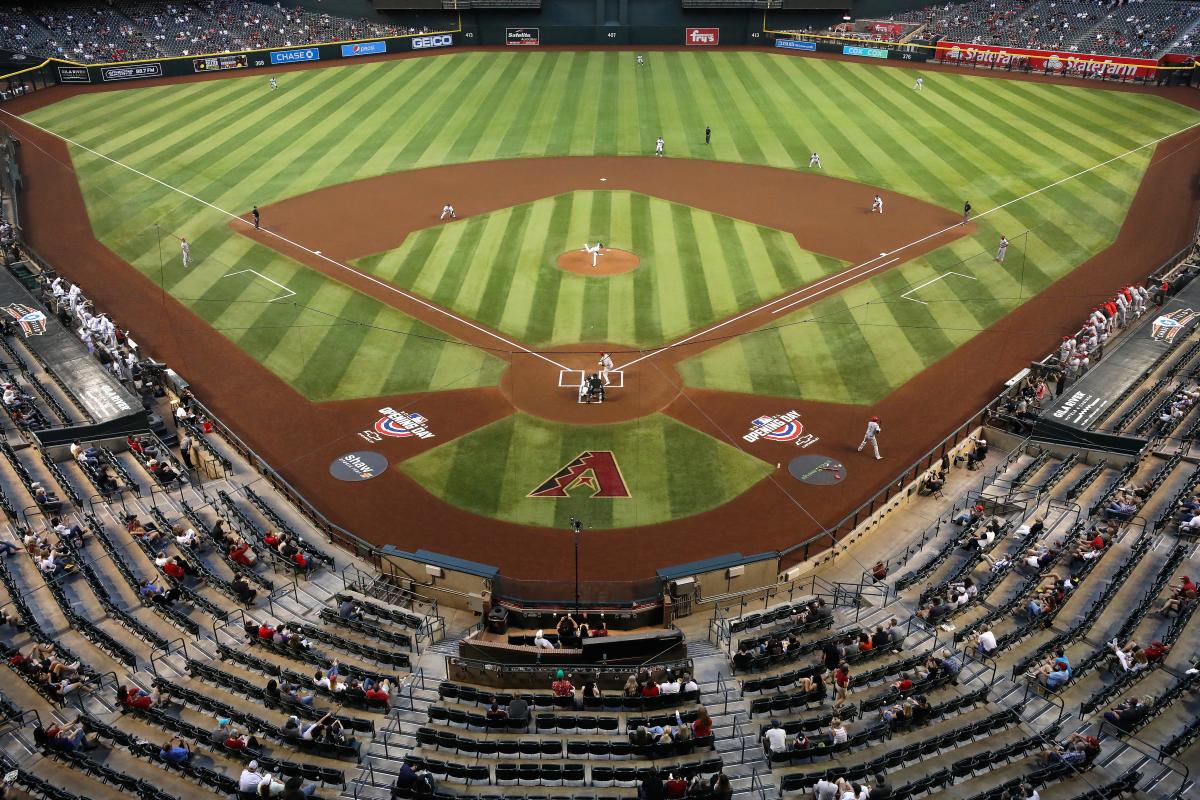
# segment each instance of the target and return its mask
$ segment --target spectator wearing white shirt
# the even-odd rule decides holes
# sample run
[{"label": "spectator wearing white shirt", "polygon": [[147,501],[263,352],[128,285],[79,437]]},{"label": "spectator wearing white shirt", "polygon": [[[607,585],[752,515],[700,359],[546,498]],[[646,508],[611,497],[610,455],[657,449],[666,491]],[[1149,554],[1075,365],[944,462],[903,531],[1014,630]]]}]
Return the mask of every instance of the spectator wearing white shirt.
[{"label": "spectator wearing white shirt", "polygon": [[997,648],[997,643],[996,638],[990,627],[985,625],[976,636],[976,643],[978,651],[984,655],[991,655]]},{"label": "spectator wearing white shirt", "polygon": [[543,628],[535,632],[534,642],[534,646],[540,649],[547,649],[551,650],[555,649],[555,645],[546,638]]},{"label": "spectator wearing white shirt", "polygon": [[773,753],[785,752],[787,749],[787,734],[781,726],[779,720],[771,720],[771,726],[763,735],[763,740],[768,750]]},{"label": "spectator wearing white shirt", "polygon": [[259,771],[259,763],[255,760],[251,760],[242,772],[239,779],[238,790],[241,793],[248,793],[252,794],[257,792],[259,784],[262,782],[263,778]]}]

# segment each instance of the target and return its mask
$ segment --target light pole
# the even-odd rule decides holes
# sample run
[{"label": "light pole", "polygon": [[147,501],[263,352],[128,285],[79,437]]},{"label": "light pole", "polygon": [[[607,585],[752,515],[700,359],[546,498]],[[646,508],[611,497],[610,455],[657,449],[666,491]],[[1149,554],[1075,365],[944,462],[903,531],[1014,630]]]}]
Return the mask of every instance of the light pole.
[{"label": "light pole", "polygon": [[580,589],[580,567],[579,563],[581,536],[582,531],[584,527],[582,521],[574,517],[570,517],[570,524],[574,537],[574,552],[575,598],[576,614],[580,613],[581,598]]}]

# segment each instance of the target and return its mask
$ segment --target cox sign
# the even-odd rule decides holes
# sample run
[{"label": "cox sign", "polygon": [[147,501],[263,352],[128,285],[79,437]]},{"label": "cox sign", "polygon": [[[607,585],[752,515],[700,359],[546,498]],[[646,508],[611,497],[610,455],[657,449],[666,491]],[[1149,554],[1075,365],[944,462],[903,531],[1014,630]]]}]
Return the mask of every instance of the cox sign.
[{"label": "cox sign", "polygon": [[319,60],[320,54],[318,48],[304,48],[295,50],[276,51],[270,53],[270,60],[272,64],[284,64]]},{"label": "cox sign", "polygon": [[442,35],[424,36],[416,37],[412,39],[412,49],[423,49],[445,47],[453,45],[453,36],[450,34],[440,34]]}]

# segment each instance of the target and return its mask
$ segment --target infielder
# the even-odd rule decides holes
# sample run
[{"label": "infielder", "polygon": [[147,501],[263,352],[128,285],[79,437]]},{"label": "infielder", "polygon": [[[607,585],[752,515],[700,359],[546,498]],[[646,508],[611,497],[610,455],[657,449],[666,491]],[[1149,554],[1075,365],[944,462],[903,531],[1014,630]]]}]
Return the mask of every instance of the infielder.
[{"label": "infielder", "polygon": [[585,243],[583,250],[587,253],[591,254],[593,268],[598,267],[598,256],[603,247],[603,243],[598,241],[594,246]]},{"label": "infielder", "polygon": [[181,238],[180,247],[181,249],[183,266],[185,269],[189,267],[190,263],[190,245],[185,237]]},{"label": "infielder", "polygon": [[822,168],[821,160],[817,152],[812,152],[808,166],[811,168],[814,167],[818,168]]},{"label": "infielder", "polygon": [[255,229],[260,231],[260,213],[257,205],[254,205],[252,209],[252,215]]},{"label": "infielder", "polygon": [[874,452],[874,456],[876,460],[880,460],[881,458],[877,441],[877,434],[882,430],[877,416],[874,416],[869,419],[864,437],[857,450],[861,452],[869,440],[871,444]]},{"label": "infielder", "polygon": [[448,215],[452,219],[457,219],[454,207],[447,202],[443,207],[439,220],[445,219]]},{"label": "infielder", "polygon": [[663,138],[661,136],[656,139],[655,154],[660,157],[663,156],[664,147],[665,143]]},{"label": "infielder", "polygon": [[963,208],[963,214],[961,224],[964,225],[968,224],[970,218],[970,214],[972,207],[969,201],[965,201]]},{"label": "infielder", "polygon": [[923,77],[918,77],[916,80],[913,88],[917,91],[921,91],[923,89],[924,81]]},{"label": "infielder", "polygon": [[883,201],[881,196],[877,194],[874,197],[872,205],[870,210],[872,213],[877,212],[882,215],[883,213]]},{"label": "infielder", "polygon": [[1007,250],[1009,243],[1006,237],[1002,235],[999,240],[998,249],[994,260],[999,263],[1003,263],[1005,259]]},{"label": "infielder", "polygon": [[271,77],[269,81],[271,90],[277,89],[278,85],[277,79],[275,77]]},{"label": "infielder", "polygon": [[614,363],[609,353],[601,353],[598,363],[600,367],[600,375],[605,385],[610,385],[609,373],[614,367]]}]

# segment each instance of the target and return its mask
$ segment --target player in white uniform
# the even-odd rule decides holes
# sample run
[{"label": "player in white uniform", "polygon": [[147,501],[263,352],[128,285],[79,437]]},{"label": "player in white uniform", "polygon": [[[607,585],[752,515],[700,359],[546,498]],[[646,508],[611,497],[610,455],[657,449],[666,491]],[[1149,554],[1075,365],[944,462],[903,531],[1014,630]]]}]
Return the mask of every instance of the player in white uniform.
[{"label": "player in white uniform", "polygon": [[636,64],[639,66],[643,66],[645,62],[643,55],[640,54],[636,56]]},{"label": "player in white uniform", "polygon": [[821,160],[817,152],[812,152],[808,166],[810,167],[822,168]]},{"label": "player in white uniform", "polygon": [[864,437],[857,450],[861,452],[869,441],[873,447],[875,460],[880,460],[881,458],[877,441],[877,434],[882,431],[878,417],[874,416],[869,419]]},{"label": "player in white uniform", "polygon": [[663,156],[664,147],[665,143],[663,137],[659,136],[656,141],[655,152],[656,156]]},{"label": "player in white uniform", "polygon": [[446,203],[443,208],[439,219],[444,219],[448,216],[452,219],[457,219],[454,207],[450,204]]},{"label": "player in white uniform", "polygon": [[994,260],[999,263],[1003,263],[1005,259],[1007,250],[1009,245],[1009,242],[1006,237],[1002,235],[999,242],[997,253]]},{"label": "player in white uniform", "polygon": [[185,237],[181,239],[180,246],[181,250],[183,265],[185,269],[189,267],[190,263],[190,245]]},{"label": "player in white uniform", "polygon": [[278,85],[277,79],[275,77],[271,77],[269,82],[270,84],[270,88],[273,90],[277,89]]},{"label": "player in white uniform", "polygon": [[598,241],[594,246],[587,243],[585,243],[583,250],[591,255],[593,268],[598,267],[598,257],[603,247],[603,243]]},{"label": "player in white uniform", "polygon": [[615,366],[610,354],[601,352],[598,364],[601,368],[599,373],[605,385],[610,385],[609,372]]},{"label": "player in white uniform", "polygon": [[883,207],[883,201],[881,196],[877,194],[874,197],[872,205],[870,209],[872,213],[877,212],[882,215],[884,210]]},{"label": "player in white uniform", "polygon": [[914,90],[919,91],[923,90],[924,81],[923,77],[918,77],[915,82],[914,86]]}]

